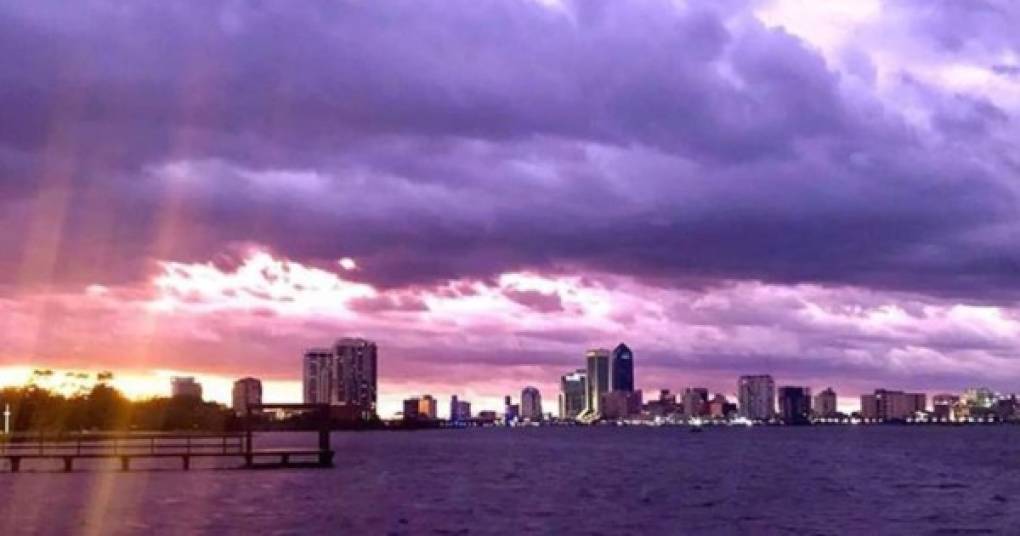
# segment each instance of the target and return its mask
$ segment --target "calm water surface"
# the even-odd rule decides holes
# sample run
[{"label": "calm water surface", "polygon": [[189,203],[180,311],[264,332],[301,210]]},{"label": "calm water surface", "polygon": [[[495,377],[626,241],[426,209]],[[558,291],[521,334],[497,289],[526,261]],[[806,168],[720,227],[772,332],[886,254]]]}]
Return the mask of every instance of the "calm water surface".
[{"label": "calm water surface", "polygon": [[[0,473],[0,534],[525,534],[1020,534],[1020,425],[961,428],[881,427],[710,429],[696,435],[681,428],[562,428],[350,433],[333,434],[339,464],[332,470],[235,471],[206,466],[187,472],[156,468],[125,473],[89,466],[73,473],[39,472]],[[261,446],[315,444],[311,434],[270,434],[260,438]]]}]

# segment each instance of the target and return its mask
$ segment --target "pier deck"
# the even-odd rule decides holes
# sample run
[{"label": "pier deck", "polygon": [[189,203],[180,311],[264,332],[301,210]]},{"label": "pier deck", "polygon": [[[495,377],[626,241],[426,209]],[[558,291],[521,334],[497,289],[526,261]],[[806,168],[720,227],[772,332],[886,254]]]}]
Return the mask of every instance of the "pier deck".
[{"label": "pier deck", "polygon": [[[64,472],[73,471],[76,460],[119,460],[121,470],[130,470],[133,461],[144,459],[180,459],[182,470],[190,470],[193,458],[235,458],[242,462],[241,468],[252,469],[299,467],[333,467],[334,452],[331,448],[327,423],[328,407],[299,404],[254,405],[249,412],[245,432],[209,433],[196,432],[172,433],[21,433],[0,437],[0,461],[6,461],[12,473],[21,470],[23,460],[62,460]],[[267,408],[317,411],[322,417],[318,437],[318,448],[280,448],[258,449],[254,447],[251,412]]]}]

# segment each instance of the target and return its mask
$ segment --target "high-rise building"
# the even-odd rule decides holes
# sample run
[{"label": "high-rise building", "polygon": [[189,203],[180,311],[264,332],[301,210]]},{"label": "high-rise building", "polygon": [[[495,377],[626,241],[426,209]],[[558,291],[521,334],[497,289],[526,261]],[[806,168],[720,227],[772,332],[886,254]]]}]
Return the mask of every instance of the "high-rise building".
[{"label": "high-rise building", "polygon": [[561,392],[559,396],[559,414],[560,418],[565,420],[577,418],[584,410],[586,406],[586,373],[585,369],[579,369],[561,377]]},{"label": "high-rise building", "polygon": [[303,362],[303,399],[306,404],[328,404],[332,403],[333,367],[333,351],[329,349],[318,348],[305,351]]},{"label": "high-rise building", "polygon": [[375,343],[361,338],[342,338],[336,342],[332,348],[325,349],[321,348],[306,351],[304,356],[303,379],[304,402],[309,403],[320,403],[356,407],[361,418],[368,419],[374,418],[376,413],[377,395],[377,347]]},{"label": "high-rise building", "polygon": [[682,396],[683,412],[685,417],[692,418],[706,416],[708,412],[707,408],[709,392],[707,388],[693,387],[691,388],[686,388]]},{"label": "high-rise building", "polygon": [[460,422],[468,420],[471,418],[471,404],[467,401],[459,400],[457,395],[452,395],[450,403],[450,422]]},{"label": "high-rise building", "polygon": [[775,414],[775,383],[770,375],[746,375],[740,377],[738,383],[738,400],[740,416],[752,420],[759,420],[764,421],[771,420]]},{"label": "high-rise building", "polygon": [[418,414],[420,418],[431,419],[433,420],[437,418],[437,400],[430,395],[426,394],[419,399]]},{"label": "high-rise building", "polygon": [[247,377],[238,380],[234,382],[232,392],[232,402],[231,406],[237,415],[246,415],[249,405],[257,405],[262,403],[262,386],[261,381],[255,378]]},{"label": "high-rise building", "polygon": [[785,386],[779,388],[778,393],[779,416],[783,423],[790,425],[801,425],[810,423],[811,399],[810,388],[806,387]]},{"label": "high-rise building", "polygon": [[541,396],[539,390],[534,387],[528,386],[523,389],[521,395],[521,418],[527,420],[535,422],[542,420],[542,411]]},{"label": "high-rise building", "polygon": [[584,418],[592,420],[602,417],[602,403],[604,394],[609,392],[610,382],[610,351],[605,349],[591,349],[586,354],[587,371],[586,378],[586,407],[584,413]]},{"label": "high-rise building", "polygon": [[864,419],[877,421],[904,420],[911,418],[918,412],[926,410],[926,395],[921,393],[906,393],[902,391],[894,391],[883,389],[877,389],[874,393],[861,396],[861,415]]},{"label": "high-rise building", "polygon": [[633,353],[630,348],[621,342],[613,351],[611,357],[610,391],[634,392],[634,372]]},{"label": "high-rise building", "polygon": [[335,403],[347,405],[358,405],[364,419],[373,419],[376,413],[377,395],[377,347],[375,343],[361,338],[342,338],[334,345],[335,357]]},{"label": "high-rise building", "polygon": [[172,397],[176,398],[181,397],[187,397],[201,399],[203,394],[201,384],[196,381],[194,377],[173,377],[171,380],[171,389]]},{"label": "high-rise building", "polygon": [[814,414],[819,418],[831,418],[836,416],[838,412],[837,401],[837,396],[833,389],[830,387],[818,393],[814,398],[813,407]]}]

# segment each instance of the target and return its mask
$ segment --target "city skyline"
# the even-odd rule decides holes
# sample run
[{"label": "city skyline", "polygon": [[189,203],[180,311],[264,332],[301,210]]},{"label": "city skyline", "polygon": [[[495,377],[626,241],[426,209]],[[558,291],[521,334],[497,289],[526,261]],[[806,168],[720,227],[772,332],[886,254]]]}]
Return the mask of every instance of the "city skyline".
[{"label": "city skyline", "polygon": [[[379,417],[385,419],[408,418],[408,403],[415,407],[409,418],[460,420],[477,413],[500,415],[499,408],[524,420],[540,421],[548,417],[585,422],[655,416],[655,411],[634,383],[635,367],[633,350],[622,341],[611,351],[604,348],[592,348],[585,351],[583,357],[584,367],[569,371],[559,378],[556,409],[542,409],[540,388],[524,386],[516,405],[512,395],[474,395],[481,403],[474,406],[460,394],[471,391],[450,391],[448,413],[441,412],[437,397],[427,394],[379,394],[377,381],[378,351],[376,342],[361,337],[340,336],[330,345],[307,349],[301,355],[299,366],[303,375],[299,397],[263,398],[262,380],[250,376],[232,380],[229,399],[205,396],[203,383],[194,376],[175,375],[167,377],[170,397],[182,396],[214,401],[241,413],[247,398],[255,402],[321,403],[355,409],[336,415],[343,419]],[[730,416],[756,421],[804,422],[808,415],[824,418],[838,414],[857,415],[873,420],[906,419],[918,411],[945,418],[957,410],[949,408],[963,400],[980,408],[989,408],[998,400],[1006,400],[1016,396],[1016,391],[997,391],[984,386],[972,386],[958,392],[909,393],[885,386],[856,394],[837,396],[831,385],[816,392],[812,387],[780,384],[769,374],[746,374],[738,377],[733,392],[689,385],[678,388],[665,386],[649,391],[649,395],[670,393],[679,414],[686,418],[715,415],[714,403],[731,404],[735,412]],[[79,371],[62,373],[50,370],[36,370],[24,385],[32,383],[57,392],[81,393],[95,380],[118,388],[117,375],[109,370],[90,375]],[[454,408],[459,399],[464,415],[454,418]],[[529,409],[528,397],[537,402],[538,411]],[[590,383],[588,376],[592,369],[600,379]],[[393,399],[390,404],[376,405],[379,398]],[[348,386],[346,391],[338,386],[342,381]],[[790,403],[788,393],[794,393],[795,399]],[[616,408],[606,412],[606,403]],[[700,408],[692,413],[690,408],[695,404]],[[53,380],[68,384],[57,387]]]},{"label": "city skyline", "polygon": [[[120,10],[102,2],[68,10],[33,1],[0,5],[1,48],[18,63],[0,75],[0,221],[0,385],[24,383],[33,369],[116,371],[118,385],[134,397],[166,393],[169,376],[197,377],[210,398],[228,403],[233,379],[260,377],[267,401],[302,398],[292,355],[346,332],[385,342],[386,359],[379,366],[380,413],[393,414],[407,395],[460,393],[480,407],[498,409],[502,395],[529,384],[553,394],[563,373],[577,368],[577,351],[626,340],[641,350],[637,389],[702,387],[731,394],[738,375],[765,371],[782,384],[863,394],[882,387],[932,395],[980,385],[1011,393],[1020,381],[1020,330],[1015,163],[1018,63],[1010,18],[951,4],[928,10],[910,2],[612,2],[595,7],[584,2],[520,0],[507,3],[463,2],[456,9],[415,5],[262,6],[214,3],[173,8],[145,0]],[[279,39],[278,35],[302,35],[303,45]]]}]

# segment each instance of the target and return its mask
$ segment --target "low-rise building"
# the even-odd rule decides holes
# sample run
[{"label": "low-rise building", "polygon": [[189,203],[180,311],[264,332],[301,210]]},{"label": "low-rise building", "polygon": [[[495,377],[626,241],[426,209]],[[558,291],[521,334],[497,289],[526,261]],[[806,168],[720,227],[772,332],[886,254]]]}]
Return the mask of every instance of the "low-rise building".
[{"label": "low-rise building", "polygon": [[868,421],[891,421],[912,419],[918,412],[926,411],[926,395],[922,393],[908,393],[901,391],[895,391],[883,389],[877,389],[874,393],[861,396],[861,417]]},{"label": "low-rise building", "polygon": [[194,377],[173,377],[171,380],[171,389],[172,397],[178,398],[181,397],[188,397],[202,399],[203,393],[201,384],[196,381]]},{"label": "low-rise building", "polygon": [[634,417],[640,415],[642,403],[642,395],[640,390],[635,391],[613,391],[605,394],[603,398],[603,416],[607,419],[624,419]]}]

